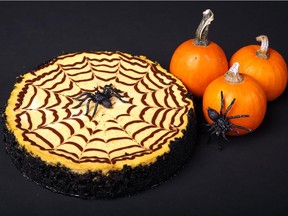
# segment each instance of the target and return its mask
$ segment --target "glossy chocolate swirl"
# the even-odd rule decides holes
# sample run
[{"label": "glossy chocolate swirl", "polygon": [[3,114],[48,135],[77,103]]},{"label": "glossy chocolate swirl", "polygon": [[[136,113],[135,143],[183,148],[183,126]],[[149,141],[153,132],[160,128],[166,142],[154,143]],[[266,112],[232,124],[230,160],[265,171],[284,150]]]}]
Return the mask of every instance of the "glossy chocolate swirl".
[{"label": "glossy chocolate swirl", "polygon": [[[60,163],[79,172],[86,170],[97,170],[120,169],[126,164],[132,166],[151,163],[159,156],[169,151],[169,142],[182,136],[182,130],[186,128],[188,119],[187,113],[193,106],[192,101],[186,97],[186,89],[181,82],[165,70],[161,66],[150,61],[143,57],[137,57],[119,52],[87,52],[68,54],[57,58],[33,72],[24,75],[22,81],[16,84],[8,103],[6,111],[8,128],[13,131],[20,145],[24,146],[34,155],[52,164]],[[79,103],[72,99],[84,92],[95,92],[96,87],[102,90],[105,85],[110,83],[125,94],[122,100],[126,100],[130,103],[124,103],[115,97],[110,98],[113,106],[109,109],[99,105],[95,116],[85,115],[86,106],[84,102],[80,108],[72,108]],[[90,112],[94,109],[95,104],[91,101]]]}]

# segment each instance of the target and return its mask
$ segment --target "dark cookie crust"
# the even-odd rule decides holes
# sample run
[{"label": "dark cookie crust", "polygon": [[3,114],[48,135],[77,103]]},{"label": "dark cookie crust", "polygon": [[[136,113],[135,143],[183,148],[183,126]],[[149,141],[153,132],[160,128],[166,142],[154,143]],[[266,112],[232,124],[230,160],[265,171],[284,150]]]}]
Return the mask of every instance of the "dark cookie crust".
[{"label": "dark cookie crust", "polygon": [[196,119],[194,111],[190,110],[188,114],[188,118],[189,122],[183,136],[170,143],[170,152],[158,157],[156,162],[150,165],[133,167],[126,166],[120,171],[110,171],[108,175],[104,175],[100,172],[88,172],[82,175],[71,172],[68,168],[63,167],[59,165],[55,166],[49,165],[44,162],[38,157],[34,157],[27,152],[25,148],[19,146],[13,134],[7,129],[4,111],[2,111],[1,120],[6,147],[6,151],[10,156],[13,162],[23,175],[38,184],[55,192],[87,199],[98,198],[104,198],[109,199],[132,195],[139,192],[150,188],[164,182],[170,177],[176,174],[190,158],[196,142]]}]

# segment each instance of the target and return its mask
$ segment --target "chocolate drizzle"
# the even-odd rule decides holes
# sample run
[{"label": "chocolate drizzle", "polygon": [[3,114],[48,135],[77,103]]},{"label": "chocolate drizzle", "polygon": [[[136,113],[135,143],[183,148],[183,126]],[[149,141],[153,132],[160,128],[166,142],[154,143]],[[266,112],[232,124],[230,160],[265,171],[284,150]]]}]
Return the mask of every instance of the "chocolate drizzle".
[{"label": "chocolate drizzle", "polygon": [[[96,52],[90,53],[77,53],[61,56],[33,72],[33,76],[23,79],[21,89],[17,89],[17,102],[14,107],[15,119],[7,124],[15,124],[17,128],[21,129],[24,141],[52,155],[56,155],[77,164],[92,162],[114,164],[118,161],[129,160],[152,153],[160,149],[177,135],[181,137],[181,130],[187,126],[187,113],[191,106],[191,101],[185,95],[187,90],[175,78],[157,68],[156,64],[150,63],[140,58],[129,56],[122,53]],[[93,92],[98,85],[99,88],[110,82],[119,89],[125,91],[130,103],[117,104],[117,99],[113,102],[117,107],[117,112],[101,109],[101,114],[95,119],[83,115],[86,106],[81,107],[80,112],[71,108],[77,104],[71,98],[86,92]],[[120,144],[114,146],[115,141]]]}]

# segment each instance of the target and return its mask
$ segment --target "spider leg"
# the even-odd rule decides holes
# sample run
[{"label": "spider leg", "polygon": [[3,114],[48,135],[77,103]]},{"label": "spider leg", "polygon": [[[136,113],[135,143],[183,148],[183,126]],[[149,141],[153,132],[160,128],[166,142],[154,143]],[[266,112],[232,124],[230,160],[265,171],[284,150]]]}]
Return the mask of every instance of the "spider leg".
[{"label": "spider leg", "polygon": [[89,93],[86,92],[82,93],[78,96],[72,99],[77,100],[78,100],[82,97],[86,95],[86,99],[88,97],[90,93]]},{"label": "spider leg", "polygon": [[[220,129],[216,127],[214,127],[209,130],[210,134],[208,135],[213,136],[215,134],[217,138],[218,140],[219,138],[219,136],[222,135],[222,137],[227,139],[225,136],[225,131],[218,130]],[[224,137],[223,135],[224,132]]]},{"label": "spider leg", "polygon": [[92,113],[92,118],[93,118],[97,110],[99,103],[100,102],[97,102],[94,107],[93,114]]},{"label": "spider leg", "polygon": [[88,94],[85,98],[80,101],[80,103],[79,103],[75,106],[71,108],[77,108],[81,106],[89,97],[89,96]]},{"label": "spider leg", "polygon": [[249,131],[250,133],[251,129],[241,126],[230,123],[230,126],[236,128],[237,128],[248,131]]},{"label": "spider leg", "polygon": [[230,142],[226,136],[225,132],[227,131],[222,131],[221,134],[221,136],[218,136],[218,148],[221,152],[223,149],[223,144],[226,143],[224,144],[229,143],[230,143]]},{"label": "spider leg", "polygon": [[228,137],[227,139],[225,132],[227,131],[222,131],[221,134],[224,139],[229,143]]},{"label": "spider leg", "polygon": [[248,115],[234,115],[236,116],[230,116],[226,117],[229,121],[229,119],[240,118],[246,118],[250,116]]},{"label": "spider leg", "polygon": [[94,88],[96,92],[96,93],[100,93],[99,92],[98,86]]},{"label": "spider leg", "polygon": [[93,100],[91,99],[89,99],[86,105],[86,111],[85,115],[88,115],[91,101]]},{"label": "spider leg", "polygon": [[228,130],[235,133],[239,134],[240,132],[234,129],[230,128]]},{"label": "spider leg", "polygon": [[[210,125],[210,127],[207,132],[208,132],[208,136],[209,135],[207,140],[206,143],[209,144],[213,136],[216,132],[216,130],[214,126],[216,124],[210,123],[212,124],[206,124],[204,125],[209,127]],[[210,131],[214,130],[213,131],[213,132]]]},{"label": "spider leg", "polygon": [[223,148],[223,143],[225,142],[229,143],[229,141],[226,136],[225,133],[228,130],[223,130],[223,131],[216,126],[215,122],[208,124],[206,124],[206,126],[210,126],[210,128],[208,130],[209,135],[207,141],[207,143],[208,145],[211,140],[214,134],[217,139],[218,149],[221,151]]},{"label": "spider leg", "polygon": [[[202,124],[205,126],[210,128],[206,131],[209,133],[213,130],[216,130],[215,126],[215,122],[211,122],[213,123]],[[214,131],[213,133],[215,133]]]},{"label": "spider leg", "polygon": [[114,96],[118,98],[120,98],[125,97],[121,95],[117,92],[119,91],[115,91],[111,94]]},{"label": "spider leg", "polygon": [[236,100],[236,99],[235,97],[227,108],[223,115],[225,118],[228,112],[229,112]]},{"label": "spider leg", "polygon": [[225,139],[222,139],[223,137],[219,138],[218,138],[217,142],[218,146],[218,150],[221,151],[223,150],[223,140]]},{"label": "spider leg", "polygon": [[130,102],[122,99],[124,96],[120,95],[118,92],[114,92],[113,95],[114,96],[116,97],[121,101],[125,103],[129,103]]},{"label": "spider leg", "polygon": [[207,127],[211,127],[208,129],[208,132],[210,132],[215,129],[215,122],[208,124],[206,124]]},{"label": "spider leg", "polygon": [[215,128],[211,128],[207,131],[210,132],[210,135],[217,134],[215,135],[220,136],[218,134],[220,133],[216,133],[219,131]]},{"label": "spider leg", "polygon": [[118,92],[114,92],[111,94],[119,99],[123,98],[125,96],[120,95]]},{"label": "spider leg", "polygon": [[219,111],[220,115],[221,117],[222,115],[222,111],[224,107],[224,98],[223,91],[221,91],[221,102],[220,113]]}]

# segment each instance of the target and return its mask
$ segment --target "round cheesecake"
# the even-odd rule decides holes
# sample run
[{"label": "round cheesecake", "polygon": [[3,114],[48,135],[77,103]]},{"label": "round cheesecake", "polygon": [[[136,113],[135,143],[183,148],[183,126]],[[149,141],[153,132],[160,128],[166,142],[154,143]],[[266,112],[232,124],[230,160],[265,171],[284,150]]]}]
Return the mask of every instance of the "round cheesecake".
[{"label": "round cheesecake", "polygon": [[164,69],[157,63],[153,62],[142,56],[133,56],[129,54],[120,52],[84,52],[63,55],[58,57],[21,77],[14,87],[3,115],[4,119],[4,136],[6,143],[6,149],[18,169],[27,177],[39,184],[56,192],[86,198],[113,198],[132,194],[147,189],[164,181],[178,171],[190,157],[195,141],[195,134],[196,122],[193,102],[182,82]]}]

